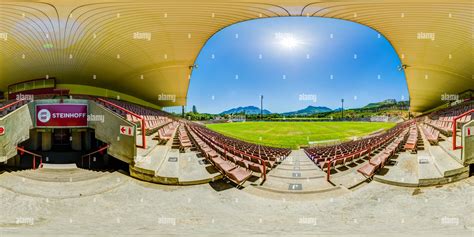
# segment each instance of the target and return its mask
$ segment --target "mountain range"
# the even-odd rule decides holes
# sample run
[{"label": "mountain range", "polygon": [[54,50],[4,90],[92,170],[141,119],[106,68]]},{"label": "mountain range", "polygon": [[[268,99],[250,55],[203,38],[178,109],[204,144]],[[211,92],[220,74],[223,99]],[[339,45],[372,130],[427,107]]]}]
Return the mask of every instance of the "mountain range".
[{"label": "mountain range", "polygon": [[[227,110],[221,113],[220,114],[220,115],[231,114],[249,114],[247,115],[254,114],[260,114],[260,108],[253,106],[245,106],[247,107],[242,107],[234,108]],[[263,112],[263,114],[270,114],[272,113],[268,110],[264,109]]]},{"label": "mountain range", "polygon": [[394,99],[388,99],[381,102],[374,103],[370,103],[362,108],[363,109],[368,109],[381,108],[395,106],[399,107],[403,107],[403,106],[407,107],[409,106],[409,102],[407,101],[398,101],[398,102]]},{"label": "mountain range", "polygon": [[[323,106],[307,106],[309,107],[295,111],[280,113],[281,115],[286,116],[307,116],[319,113],[336,112],[341,110],[341,107],[333,110],[327,107]],[[392,106],[409,106],[408,101],[400,101],[398,102],[394,99],[389,99],[381,102],[371,103],[359,109],[369,109],[382,108]],[[253,106],[247,106],[245,107],[232,108],[221,113],[219,115],[232,114],[249,114],[247,115],[256,114],[260,114],[260,108]],[[272,112],[268,110],[264,109],[262,114],[272,114]]]},{"label": "mountain range", "polygon": [[297,115],[300,116],[305,116],[314,114],[319,113],[329,112],[333,111],[333,110],[327,107],[319,106],[309,106],[305,108],[300,110],[289,112],[281,113],[282,115],[287,116],[293,116]]}]

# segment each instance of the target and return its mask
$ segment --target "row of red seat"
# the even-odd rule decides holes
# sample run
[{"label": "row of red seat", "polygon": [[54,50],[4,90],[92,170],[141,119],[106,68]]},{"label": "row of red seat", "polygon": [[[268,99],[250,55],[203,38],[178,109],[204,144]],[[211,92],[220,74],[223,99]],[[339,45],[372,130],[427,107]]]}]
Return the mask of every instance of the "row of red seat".
[{"label": "row of red seat", "polygon": [[158,140],[160,144],[164,144],[168,142],[171,138],[172,139],[177,127],[179,123],[177,122],[172,122],[163,126],[158,129],[158,134],[152,139],[154,140]]},{"label": "row of red seat", "polygon": [[452,120],[450,121],[436,120],[432,120],[428,118],[426,118],[425,123],[428,124],[433,127],[440,131],[447,136],[452,136],[452,132],[453,126]]},{"label": "row of red seat", "polygon": [[213,131],[203,126],[196,125],[192,128],[194,128],[206,136],[212,137],[217,140],[221,143],[232,147],[242,152],[246,155],[258,157],[264,159],[268,167],[272,167],[276,160],[284,158],[290,154],[291,150],[286,148],[278,148],[260,145],[255,144],[246,142],[225,136],[219,133]]},{"label": "row of red seat", "polygon": [[378,169],[383,168],[390,158],[400,149],[402,142],[405,138],[407,133],[408,133],[408,129],[405,129],[404,131],[400,133],[400,135],[395,138],[391,143],[380,152],[373,157],[369,159],[369,162],[368,162],[358,169],[358,172],[362,174],[367,177],[372,177]]},{"label": "row of red seat", "polygon": [[[162,116],[146,115],[141,116],[145,119],[146,127],[146,129],[152,130],[153,129],[158,128],[173,121],[173,120],[167,117]],[[133,116],[129,114],[127,114],[126,117],[127,120],[134,123],[138,123],[142,121],[135,116]]]},{"label": "row of red seat", "polygon": [[14,100],[6,100],[8,101],[1,102],[0,105],[0,118],[3,117],[19,108],[29,102],[28,100],[20,100],[22,101]]},{"label": "row of red seat", "polygon": [[180,151],[185,152],[187,148],[188,149],[192,147],[192,143],[190,138],[189,137],[185,127],[185,124],[181,122],[180,123],[177,132],[177,136],[179,143],[179,147]]},{"label": "row of red seat", "polygon": [[[275,166],[277,159],[286,157],[290,153],[289,149],[267,147],[248,143],[221,135],[199,125],[188,123],[186,126],[198,148],[211,163],[221,172],[232,181],[238,185],[240,185],[254,173],[260,173],[260,175],[264,180],[268,168],[272,168]],[[260,147],[260,154],[255,154],[253,149],[249,147],[251,145],[255,147]]]},{"label": "row of red seat", "polygon": [[434,145],[438,144],[439,134],[440,132],[433,127],[429,126],[425,124],[421,124],[420,127],[427,140],[428,140],[430,144]]},{"label": "row of red seat", "polygon": [[474,109],[474,101],[470,101],[463,103],[450,107],[438,110],[428,115],[429,118],[435,120],[448,121],[452,121],[453,118],[466,112],[470,110]]},{"label": "row of red seat", "polygon": [[418,128],[416,125],[416,123],[412,124],[411,123],[409,130],[409,134],[408,138],[405,143],[404,148],[406,150],[408,150],[412,152],[412,153],[416,153],[417,151],[417,146],[419,137]]},{"label": "row of red seat", "polygon": [[123,100],[117,100],[108,98],[104,100],[106,100],[115,104],[132,112],[139,115],[144,116],[158,116],[169,117],[171,116],[167,113],[163,111],[155,109],[148,108],[140,105],[129,102],[121,101]]},{"label": "row of red seat", "polygon": [[[161,111],[144,107],[139,105],[123,101],[111,99],[104,99],[107,101],[122,108],[132,112],[142,117],[145,121],[145,132],[147,136],[156,133],[159,129],[173,121],[168,113]],[[140,119],[116,107],[98,100],[97,102],[116,113],[125,118],[129,121],[135,123],[141,123]]]},{"label": "row of red seat", "polygon": [[[433,112],[427,116],[423,118],[424,122],[429,125],[435,128],[447,136],[452,136],[453,128],[453,119],[458,116],[470,110],[474,109],[474,101],[469,101],[469,102],[446,108]],[[456,122],[463,124],[468,122],[472,120],[471,115],[467,115]]]},{"label": "row of red seat", "polygon": [[192,126],[187,126],[187,127],[192,139],[199,150],[205,157],[209,161],[224,175],[230,180],[235,183],[239,186],[243,184],[252,174],[250,170],[240,166],[226,159],[226,151],[224,151],[224,155],[218,153],[217,150],[221,150],[222,148],[213,143],[210,139],[202,135],[198,135],[197,131],[192,128]]},{"label": "row of red seat", "polygon": [[361,139],[327,147],[307,148],[304,150],[308,157],[322,169],[326,169],[330,166],[332,167],[340,165],[344,165],[347,163],[363,157],[373,151],[386,144],[403,131],[403,129],[410,125],[412,121],[408,122],[402,123],[384,133],[378,135],[366,137]]}]

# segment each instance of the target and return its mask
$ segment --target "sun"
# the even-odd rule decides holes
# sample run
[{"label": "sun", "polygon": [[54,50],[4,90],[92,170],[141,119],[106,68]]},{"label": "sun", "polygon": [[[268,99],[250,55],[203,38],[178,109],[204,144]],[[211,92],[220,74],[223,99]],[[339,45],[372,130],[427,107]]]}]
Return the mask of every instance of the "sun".
[{"label": "sun", "polygon": [[300,44],[298,40],[296,38],[292,37],[285,37],[287,38],[283,38],[280,43],[283,47],[290,49],[292,49],[296,47]]},{"label": "sun", "polygon": [[276,37],[278,44],[282,47],[280,48],[289,49],[293,49],[297,47],[302,44],[302,42],[292,34],[288,33],[279,33],[275,34],[275,39]]}]

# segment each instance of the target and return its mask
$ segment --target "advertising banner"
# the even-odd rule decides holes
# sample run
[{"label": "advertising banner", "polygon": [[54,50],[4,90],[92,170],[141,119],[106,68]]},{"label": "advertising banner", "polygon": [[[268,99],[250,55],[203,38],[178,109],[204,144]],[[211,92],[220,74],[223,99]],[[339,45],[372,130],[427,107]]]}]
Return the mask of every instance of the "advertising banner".
[{"label": "advertising banner", "polygon": [[40,104],[36,106],[36,126],[39,127],[87,127],[87,117],[88,109],[87,105],[83,104]]}]

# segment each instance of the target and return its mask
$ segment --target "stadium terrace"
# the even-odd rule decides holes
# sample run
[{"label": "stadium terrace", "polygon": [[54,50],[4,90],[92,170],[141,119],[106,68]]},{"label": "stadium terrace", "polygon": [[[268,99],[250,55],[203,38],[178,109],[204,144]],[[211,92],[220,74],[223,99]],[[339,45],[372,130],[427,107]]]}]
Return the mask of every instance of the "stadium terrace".
[{"label": "stadium terrace", "polygon": [[474,125],[473,0],[376,0],[372,1],[248,0],[85,0],[77,1],[55,0],[1,0],[0,6],[0,236],[352,236],[474,236]]}]

